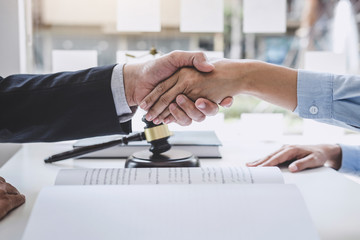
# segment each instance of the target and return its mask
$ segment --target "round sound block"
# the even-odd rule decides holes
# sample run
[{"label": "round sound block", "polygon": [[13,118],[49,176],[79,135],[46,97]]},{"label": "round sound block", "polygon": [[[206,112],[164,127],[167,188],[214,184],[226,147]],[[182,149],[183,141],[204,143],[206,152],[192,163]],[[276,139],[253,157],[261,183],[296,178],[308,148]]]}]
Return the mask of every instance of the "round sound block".
[{"label": "round sound block", "polygon": [[125,166],[127,168],[139,168],[162,167],[199,167],[200,165],[198,158],[191,153],[186,151],[180,150],[176,150],[172,149],[168,151],[161,154],[154,154],[147,150],[136,152],[129,157],[126,161]]}]

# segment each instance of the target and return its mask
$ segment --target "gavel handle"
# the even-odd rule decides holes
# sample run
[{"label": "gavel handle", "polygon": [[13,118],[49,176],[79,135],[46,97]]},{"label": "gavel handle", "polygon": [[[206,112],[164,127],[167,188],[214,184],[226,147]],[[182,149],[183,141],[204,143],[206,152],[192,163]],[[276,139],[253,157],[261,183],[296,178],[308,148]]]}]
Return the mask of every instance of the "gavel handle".
[{"label": "gavel handle", "polygon": [[128,142],[139,141],[145,140],[145,134],[146,133],[142,132],[141,133],[137,133],[129,136],[114,140],[104,143],[96,144],[88,146],[80,147],[74,149],[50,156],[43,161],[46,163],[50,163],[72,158],[78,157],[85,154],[101,150],[122,144],[127,144]]}]

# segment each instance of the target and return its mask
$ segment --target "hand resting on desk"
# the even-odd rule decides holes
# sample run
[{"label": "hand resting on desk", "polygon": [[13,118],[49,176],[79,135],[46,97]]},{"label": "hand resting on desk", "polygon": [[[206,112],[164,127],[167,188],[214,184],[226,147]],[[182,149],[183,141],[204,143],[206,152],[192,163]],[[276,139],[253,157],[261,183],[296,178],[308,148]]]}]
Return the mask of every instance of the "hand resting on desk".
[{"label": "hand resting on desk", "polygon": [[0,177],[0,220],[2,219],[12,210],[23,204],[25,201],[25,197],[22,193],[21,195],[18,190],[10,184],[6,182],[4,178]]},{"label": "hand resting on desk", "polygon": [[341,166],[341,159],[342,155],[340,146],[335,144],[323,144],[319,145],[285,145],[278,150],[263,158],[253,162],[247,163],[247,166],[251,167],[260,166],[275,166],[287,162],[293,161],[288,167],[291,172],[296,172],[304,170],[304,169],[320,167],[326,163],[332,168],[338,170]]}]

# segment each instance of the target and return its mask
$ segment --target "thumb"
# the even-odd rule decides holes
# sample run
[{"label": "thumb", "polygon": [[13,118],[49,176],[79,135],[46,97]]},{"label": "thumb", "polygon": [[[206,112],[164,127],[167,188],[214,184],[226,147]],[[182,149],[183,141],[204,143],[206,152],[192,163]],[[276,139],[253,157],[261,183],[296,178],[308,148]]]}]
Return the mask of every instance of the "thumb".
[{"label": "thumb", "polygon": [[205,54],[204,53],[200,53],[194,56],[193,64],[195,68],[199,71],[204,72],[210,72],[214,70],[215,69],[214,65],[209,62]]},{"label": "thumb", "polygon": [[177,68],[186,67],[195,67],[198,71],[205,72],[210,72],[215,69],[214,65],[209,62],[206,56],[203,52],[191,52],[179,51],[175,51],[171,53],[170,54],[171,58],[169,59],[172,61],[172,65]]}]

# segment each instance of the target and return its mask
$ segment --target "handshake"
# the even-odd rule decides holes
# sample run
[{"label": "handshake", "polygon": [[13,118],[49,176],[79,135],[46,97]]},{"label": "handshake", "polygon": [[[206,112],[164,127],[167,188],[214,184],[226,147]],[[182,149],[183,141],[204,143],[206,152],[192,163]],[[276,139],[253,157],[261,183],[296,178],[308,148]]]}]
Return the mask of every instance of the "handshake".
[{"label": "handshake", "polygon": [[220,60],[215,63],[208,62],[204,53],[198,52],[189,52],[175,51],[156,59],[140,64],[129,64],[125,65],[123,70],[125,94],[127,102],[130,107],[137,106],[149,112],[145,115],[148,121],[153,121],[155,124],[175,122],[183,126],[189,125],[193,120],[198,122],[204,120],[206,116],[215,115],[218,111],[218,104],[224,107],[230,107],[232,103],[234,91],[226,91],[232,89],[231,85],[225,81],[221,81],[222,73],[218,68],[224,60]]},{"label": "handshake", "polygon": [[297,105],[297,70],[274,65],[259,61],[249,60],[241,60],[219,59],[211,63],[207,61],[206,56],[200,52],[187,52],[175,51],[160,58],[140,64],[129,64],[124,66],[124,83],[126,98],[129,106],[138,106],[147,111],[146,119],[156,124],[176,122],[181,125],[189,125],[193,120],[201,121],[207,116],[216,114],[218,110],[218,104],[225,107],[230,107],[234,96],[241,93],[251,95],[293,111]]}]

